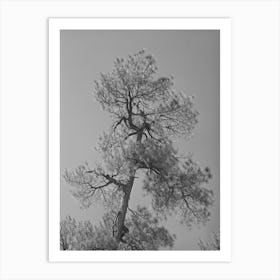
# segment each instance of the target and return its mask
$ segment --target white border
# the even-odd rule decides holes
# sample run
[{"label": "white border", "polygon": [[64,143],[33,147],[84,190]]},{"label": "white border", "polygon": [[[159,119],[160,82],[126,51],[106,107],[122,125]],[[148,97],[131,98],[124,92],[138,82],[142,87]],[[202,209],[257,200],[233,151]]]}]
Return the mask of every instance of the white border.
[{"label": "white border", "polygon": [[[120,18],[70,19],[56,19],[49,19],[49,261],[56,262],[66,261],[73,262],[165,262],[229,262],[231,259],[231,93],[231,21],[227,18],[220,19],[152,18]],[[60,29],[82,30],[93,30],[97,29],[101,30],[112,29],[118,30],[125,29],[137,30],[162,29],[169,30],[176,29],[205,30],[216,29],[220,30],[220,127],[220,203],[221,251],[133,251],[129,252],[121,251],[61,251],[59,244],[59,224],[60,202]]]}]

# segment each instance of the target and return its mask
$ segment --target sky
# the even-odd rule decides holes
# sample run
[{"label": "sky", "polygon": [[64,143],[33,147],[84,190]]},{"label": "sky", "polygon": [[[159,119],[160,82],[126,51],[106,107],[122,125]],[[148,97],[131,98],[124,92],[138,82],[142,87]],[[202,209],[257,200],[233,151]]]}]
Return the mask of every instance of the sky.
[{"label": "sky", "polygon": [[[170,217],[164,225],[173,234],[177,236],[173,250],[198,250],[197,242],[201,239],[208,241],[212,232],[219,232],[220,223],[219,140],[219,103],[220,65],[219,30],[136,30],[132,31],[122,30],[62,30],[60,34],[60,101],[61,105],[60,120],[60,167],[62,175],[66,169],[71,170],[86,162],[92,166],[100,159],[94,149],[100,135],[110,127],[111,119],[109,115],[94,98],[93,93],[95,80],[99,80],[100,74],[113,71],[113,62],[117,57],[124,58],[139,51],[143,48],[157,59],[159,76],[174,76],[175,90],[186,94],[195,96],[195,107],[200,114],[191,139],[179,138],[175,140],[175,145],[183,155],[193,154],[193,158],[203,167],[209,166],[213,177],[208,186],[214,191],[214,205],[210,208],[211,214],[211,220],[204,226],[193,226],[191,230],[180,224],[175,216]],[[104,213],[102,205],[93,205],[85,210],[81,209],[79,203],[71,194],[69,187],[61,177],[60,202],[60,216],[63,220],[68,214],[79,220],[91,220],[94,224],[99,222]],[[144,197],[141,187],[141,182],[137,182],[131,193],[130,206],[135,208],[139,205],[149,206],[150,200]]]}]

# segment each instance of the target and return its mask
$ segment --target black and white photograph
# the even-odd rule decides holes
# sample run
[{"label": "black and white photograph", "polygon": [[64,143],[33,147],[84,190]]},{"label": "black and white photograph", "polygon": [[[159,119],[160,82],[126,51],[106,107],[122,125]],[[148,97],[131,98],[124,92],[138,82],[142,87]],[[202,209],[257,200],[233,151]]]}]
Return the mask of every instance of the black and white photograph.
[{"label": "black and white photograph", "polygon": [[60,193],[60,250],[220,250],[219,208],[219,30],[147,30],[105,30],[99,31],[85,30],[61,30],[60,35],[60,170],[61,174]]},{"label": "black and white photograph", "polygon": [[[50,26],[50,81],[50,128],[51,147],[50,152],[50,254],[61,260],[109,260],[116,260],[115,252],[119,252],[120,260],[171,260],[216,260],[228,258],[230,221],[229,202],[229,150],[228,115],[227,66],[225,58],[228,34],[228,21],[186,20],[113,20],[108,23],[104,18],[88,21],[53,19]],[[136,254],[140,251],[148,251],[149,255]],[[135,251],[131,259],[126,251]],[[131,22],[130,28],[125,27]]]}]

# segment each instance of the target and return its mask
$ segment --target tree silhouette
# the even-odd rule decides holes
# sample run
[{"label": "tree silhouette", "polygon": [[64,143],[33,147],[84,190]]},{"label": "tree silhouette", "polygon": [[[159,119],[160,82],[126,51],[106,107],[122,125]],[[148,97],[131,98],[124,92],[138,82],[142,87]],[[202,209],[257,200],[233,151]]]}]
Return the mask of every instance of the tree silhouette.
[{"label": "tree silhouette", "polygon": [[[191,136],[194,128],[197,123],[198,112],[194,108],[194,98],[174,91],[173,77],[156,77],[157,65],[154,57],[143,50],[125,59],[117,58],[114,63],[114,68],[112,72],[107,74],[102,73],[99,81],[95,81],[95,97],[101,105],[112,117],[112,125],[108,132],[103,134],[100,138],[98,149],[103,159],[102,163],[97,165],[93,168],[86,163],[73,171],[66,170],[64,176],[66,182],[73,186],[73,195],[80,201],[82,206],[89,207],[94,201],[101,201],[105,204],[114,205],[114,211],[108,211],[115,222],[105,229],[112,233],[116,247],[108,249],[120,249],[125,243],[124,237],[132,236],[132,221],[136,214],[141,215],[141,206],[137,210],[129,211],[129,202],[131,193],[135,184],[135,178],[143,178],[143,189],[152,199],[152,208],[157,219],[162,219],[175,212],[186,225],[191,226],[194,222],[205,223],[210,217],[209,206],[213,201],[213,192],[206,187],[211,175],[209,168],[202,169],[190,156],[181,157],[173,145],[173,140],[181,136]],[[139,238],[145,240],[145,236],[139,234]],[[152,226],[147,222],[147,227]]]}]

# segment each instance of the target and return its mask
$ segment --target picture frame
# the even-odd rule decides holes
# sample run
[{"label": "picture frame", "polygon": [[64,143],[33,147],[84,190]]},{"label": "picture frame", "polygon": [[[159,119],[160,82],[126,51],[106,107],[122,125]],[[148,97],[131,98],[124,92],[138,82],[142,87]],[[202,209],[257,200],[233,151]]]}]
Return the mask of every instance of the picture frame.
[{"label": "picture frame", "polygon": [[[181,279],[279,279],[279,219],[279,42],[279,0],[272,0],[178,1],[77,1],[73,0],[53,1],[44,0],[36,1],[23,0],[19,1],[3,0],[0,4],[0,62],[1,122],[0,231],[0,279]],[[226,262],[128,262],[49,262],[49,215],[49,171],[49,97],[48,18],[115,18],[117,17],[128,18],[208,18],[227,17],[231,18],[231,92],[231,205],[231,262]]]}]

